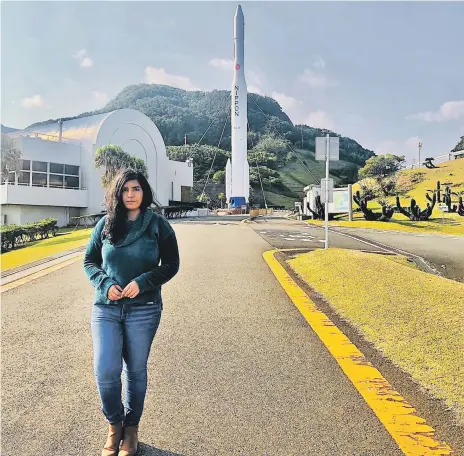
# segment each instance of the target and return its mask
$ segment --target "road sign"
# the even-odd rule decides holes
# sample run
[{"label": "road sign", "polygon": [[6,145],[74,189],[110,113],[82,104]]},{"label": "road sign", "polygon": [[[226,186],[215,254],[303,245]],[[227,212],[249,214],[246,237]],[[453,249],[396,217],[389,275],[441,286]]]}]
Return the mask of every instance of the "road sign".
[{"label": "road sign", "polygon": [[449,210],[448,206],[445,204],[441,203],[438,205],[438,209],[443,212],[448,212]]},{"label": "road sign", "polygon": [[[315,159],[321,161],[326,161],[326,150],[327,146],[326,141],[327,137],[316,137],[316,146]],[[329,137],[329,161],[339,161],[339,137]]]},{"label": "road sign", "polygon": [[326,201],[326,192],[328,192],[328,197],[327,202],[329,203],[333,203],[333,180],[334,179],[331,178],[327,179],[321,179],[321,203],[325,203]]}]

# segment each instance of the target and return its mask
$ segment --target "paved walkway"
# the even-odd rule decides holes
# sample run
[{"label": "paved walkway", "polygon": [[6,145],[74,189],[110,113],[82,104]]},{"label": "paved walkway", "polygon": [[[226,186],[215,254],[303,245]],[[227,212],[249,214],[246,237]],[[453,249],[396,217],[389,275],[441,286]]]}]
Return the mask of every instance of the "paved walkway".
[{"label": "paved walkway", "polygon": [[[138,455],[356,455],[402,455],[400,450],[274,278],[261,254],[271,246],[245,224],[180,224],[173,224],[178,236],[181,254],[181,269],[175,279],[163,288],[165,308],[149,361],[149,382],[146,405],[140,428],[141,446]],[[90,318],[93,292],[79,262],[2,294],[2,456],[71,455],[99,455],[107,433],[93,376]]]}]

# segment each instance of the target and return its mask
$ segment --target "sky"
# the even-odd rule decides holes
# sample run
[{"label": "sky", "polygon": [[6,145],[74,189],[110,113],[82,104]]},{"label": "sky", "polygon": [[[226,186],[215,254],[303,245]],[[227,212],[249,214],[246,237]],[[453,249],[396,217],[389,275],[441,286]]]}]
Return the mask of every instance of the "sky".
[{"label": "sky", "polygon": [[[441,155],[454,147],[464,132],[464,36],[462,32],[464,2],[260,2],[241,2],[245,20],[245,73],[249,91],[267,95],[276,99],[293,122],[329,129],[352,138],[378,154],[392,153],[406,156],[408,164],[417,159],[419,140],[423,143],[421,157]],[[74,115],[100,108],[126,86],[143,82],[165,84],[189,90],[230,89],[233,75],[233,21],[237,3],[224,1],[204,2],[125,2],[90,1],[30,2],[2,1],[1,9],[1,123],[9,127],[24,128],[34,122]]]}]

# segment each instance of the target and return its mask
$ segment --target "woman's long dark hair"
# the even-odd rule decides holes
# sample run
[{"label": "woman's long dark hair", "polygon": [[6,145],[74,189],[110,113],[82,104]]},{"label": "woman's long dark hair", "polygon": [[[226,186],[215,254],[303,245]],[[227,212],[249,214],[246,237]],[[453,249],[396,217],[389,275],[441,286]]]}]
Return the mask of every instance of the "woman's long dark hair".
[{"label": "woman's long dark hair", "polygon": [[107,210],[107,215],[103,232],[104,236],[113,244],[125,234],[125,223],[127,219],[127,210],[123,202],[123,190],[124,186],[128,181],[137,180],[142,188],[143,196],[140,209],[143,214],[149,206],[153,203],[153,191],[146,178],[142,173],[130,169],[119,171],[113,180],[106,194],[105,203]]}]

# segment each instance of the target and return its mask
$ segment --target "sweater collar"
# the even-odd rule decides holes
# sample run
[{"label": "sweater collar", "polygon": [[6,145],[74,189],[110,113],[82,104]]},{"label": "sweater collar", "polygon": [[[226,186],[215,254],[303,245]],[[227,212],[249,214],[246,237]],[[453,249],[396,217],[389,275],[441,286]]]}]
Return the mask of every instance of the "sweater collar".
[{"label": "sweater collar", "polygon": [[153,212],[148,208],[144,213],[140,214],[138,218],[134,222],[132,226],[123,243],[116,247],[124,247],[132,243],[138,239],[144,232],[147,228],[153,216]]}]

